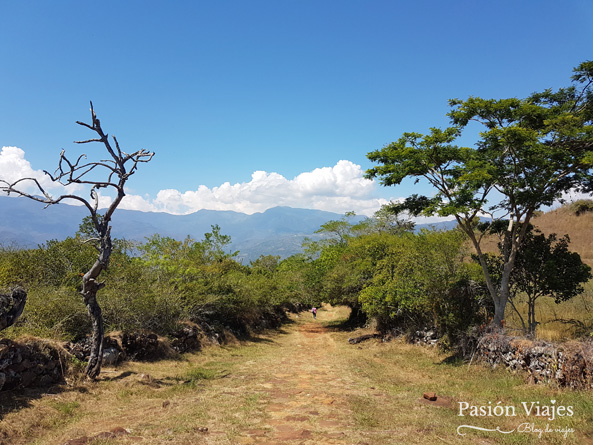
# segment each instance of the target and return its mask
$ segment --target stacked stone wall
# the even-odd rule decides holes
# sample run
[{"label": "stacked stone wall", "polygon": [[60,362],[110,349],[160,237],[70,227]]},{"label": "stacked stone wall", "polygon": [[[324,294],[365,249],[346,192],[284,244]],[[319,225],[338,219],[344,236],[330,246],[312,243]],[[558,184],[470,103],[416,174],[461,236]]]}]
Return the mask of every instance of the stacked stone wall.
[{"label": "stacked stone wall", "polygon": [[36,386],[49,386],[53,384],[63,382],[65,369],[67,368],[67,353],[59,346],[37,339],[30,339],[17,343],[7,339],[0,339],[0,391]]},{"label": "stacked stone wall", "polygon": [[563,343],[555,343],[540,341],[535,341],[522,338],[508,336],[499,332],[487,333],[479,339],[475,356],[492,367],[503,366],[514,372],[527,374],[529,380],[535,383],[540,383],[544,382],[574,389],[593,389],[593,341],[574,341]]}]

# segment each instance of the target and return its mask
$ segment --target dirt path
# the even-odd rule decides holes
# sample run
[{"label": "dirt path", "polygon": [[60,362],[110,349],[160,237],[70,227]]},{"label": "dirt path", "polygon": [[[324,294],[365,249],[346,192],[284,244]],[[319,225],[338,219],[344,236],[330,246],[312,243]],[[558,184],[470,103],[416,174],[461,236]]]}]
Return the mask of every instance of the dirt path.
[{"label": "dirt path", "polygon": [[303,324],[299,323],[294,331],[281,341],[285,353],[268,362],[263,366],[253,362],[253,368],[267,371],[255,375],[251,374],[249,365],[240,370],[249,382],[250,391],[260,391],[265,395],[264,410],[266,414],[260,425],[256,428],[249,429],[240,435],[238,442],[243,444],[254,443],[268,444],[295,441],[302,444],[328,444],[343,443],[347,436],[352,439],[350,431],[352,423],[351,414],[346,398],[352,390],[352,379],[343,372],[336,364],[336,344],[331,332],[323,323],[336,318],[336,310],[320,311],[317,319]]}]

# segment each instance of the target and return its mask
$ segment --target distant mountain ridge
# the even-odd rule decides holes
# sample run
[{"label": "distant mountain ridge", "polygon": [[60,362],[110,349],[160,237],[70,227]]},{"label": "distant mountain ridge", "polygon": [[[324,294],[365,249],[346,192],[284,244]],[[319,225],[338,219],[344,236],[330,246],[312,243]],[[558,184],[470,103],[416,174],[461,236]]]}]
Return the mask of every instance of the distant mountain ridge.
[{"label": "distant mountain ridge", "polygon": [[[232,236],[232,250],[239,251],[239,260],[246,264],[262,255],[278,255],[284,258],[302,252],[302,243],[306,237],[319,238],[315,231],[328,221],[342,219],[342,214],[318,210],[283,207],[274,207],[262,213],[247,214],[231,211],[202,210],[186,215],[174,215],[166,213],[146,212],[118,209],[114,214],[112,228],[112,236],[137,241],[144,241],[146,237],[157,234],[181,240],[189,236],[197,241],[203,239],[205,233],[210,232],[213,225],[219,225],[223,234]],[[18,247],[31,248],[52,239],[62,240],[75,234],[83,218],[89,215],[85,207],[60,204],[44,208],[43,204],[24,198],[0,197],[0,243],[4,245],[14,245]],[[439,228],[450,228],[452,223],[439,223],[434,225]],[[355,222],[365,218],[361,216],[356,216]],[[418,224],[417,228],[426,227]]]},{"label": "distant mountain ridge", "polygon": [[[343,215],[325,211],[284,207],[275,207],[260,213],[255,213],[251,215],[230,211],[201,210],[189,215],[175,215],[164,213],[144,212],[119,209],[114,213],[112,235],[117,238],[140,241],[156,233],[181,240],[188,236],[198,240],[203,239],[204,234],[211,231],[211,225],[219,225],[223,234],[232,236],[232,250],[238,250],[244,263],[255,259],[261,255],[279,255],[284,258],[301,251],[301,245],[305,237],[316,237],[314,233],[324,223],[333,219],[340,219]],[[29,248],[34,247],[51,239],[61,240],[76,233],[82,220],[88,213],[84,207],[59,204],[44,208],[43,204],[23,198],[0,197],[0,244]]]}]

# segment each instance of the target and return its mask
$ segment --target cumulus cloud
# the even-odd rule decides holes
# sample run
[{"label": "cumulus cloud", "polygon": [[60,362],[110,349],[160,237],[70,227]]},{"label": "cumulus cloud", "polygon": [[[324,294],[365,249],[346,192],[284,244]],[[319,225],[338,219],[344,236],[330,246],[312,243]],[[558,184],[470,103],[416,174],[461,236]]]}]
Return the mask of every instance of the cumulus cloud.
[{"label": "cumulus cloud", "polygon": [[[0,152],[0,179],[9,183],[12,183],[22,178],[35,178],[45,190],[58,195],[67,192],[69,193],[81,188],[75,185],[66,187],[54,182],[41,170],[37,170],[33,169],[30,163],[25,157],[25,152],[20,148],[12,146],[3,146]],[[39,190],[33,181],[24,181],[19,184],[19,188],[23,191],[28,193],[39,194]]]},{"label": "cumulus cloud", "polygon": [[[127,194],[119,208],[142,211],[165,212],[175,214],[189,214],[202,209],[217,210],[230,210],[250,214],[264,211],[272,207],[281,206],[315,209],[343,213],[354,210],[357,214],[370,216],[389,200],[378,197],[377,184],[373,181],[364,178],[364,173],[360,166],[348,160],[341,160],[332,167],[317,168],[311,171],[302,173],[291,179],[287,178],[276,172],[255,171],[248,182],[236,183],[225,182],[218,186],[210,188],[201,184],[194,190],[181,191],[174,189],[160,190],[155,197]],[[10,182],[25,177],[36,178],[46,190],[57,195],[64,193],[65,189],[54,183],[40,170],[34,170],[26,159],[24,150],[16,147],[3,147],[0,156],[0,179]],[[107,191],[99,195],[100,208],[105,208],[113,201]],[[25,191],[35,193],[39,192],[29,185]],[[78,190],[79,193],[85,194],[84,190]]]},{"label": "cumulus cloud", "polygon": [[226,182],[219,186],[210,188],[201,184],[197,189],[183,192],[173,189],[160,190],[153,200],[134,195],[128,196],[122,202],[122,208],[145,211],[158,211],[176,214],[188,214],[202,209],[219,210],[230,210],[250,214],[263,211],[276,206],[284,206],[317,209],[341,213],[352,211],[362,214],[371,215],[389,201],[376,197],[376,182],[363,178],[363,172],[360,166],[346,160],[342,160],[332,167],[325,167],[302,173],[292,179],[288,179],[278,173],[261,171],[254,172],[249,182],[231,184]]},{"label": "cumulus cloud", "polygon": [[593,199],[593,193],[586,193],[578,192],[574,190],[572,190],[568,192],[563,194],[562,198],[563,200],[568,202],[572,202],[583,199],[588,200]]},{"label": "cumulus cloud", "polygon": [[25,152],[21,148],[10,146],[3,146],[0,152],[0,178],[10,183],[22,178],[27,177],[35,178],[44,186],[51,186],[51,181],[43,171],[33,169],[30,164],[25,158]]}]

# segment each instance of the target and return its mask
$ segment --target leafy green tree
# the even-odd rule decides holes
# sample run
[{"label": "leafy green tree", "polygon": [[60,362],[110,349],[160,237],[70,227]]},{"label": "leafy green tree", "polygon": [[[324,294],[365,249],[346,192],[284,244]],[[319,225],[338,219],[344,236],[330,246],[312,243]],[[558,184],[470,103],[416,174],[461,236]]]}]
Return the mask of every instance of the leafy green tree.
[{"label": "leafy green tree", "polygon": [[480,285],[476,280],[474,268],[466,260],[467,255],[464,248],[465,236],[459,231],[440,232],[423,230],[418,234],[409,234],[405,236],[382,235],[384,245],[378,251],[375,262],[371,263],[373,272],[372,276],[360,293],[360,301],[368,314],[378,320],[381,327],[415,328],[427,326],[435,327],[452,342],[469,327],[484,320],[486,314],[480,310],[481,298]]},{"label": "leafy green tree", "polygon": [[389,204],[387,205],[383,205],[379,210],[374,213],[373,217],[367,220],[368,228],[368,232],[383,232],[393,234],[401,234],[414,231],[415,224],[410,218],[403,219],[402,214],[395,209],[393,204]]},{"label": "leafy green tree", "polygon": [[221,233],[221,229],[219,225],[212,225],[211,227],[212,231],[205,234],[204,239],[201,243],[203,250],[203,254],[207,262],[221,261],[234,258],[238,255],[239,251],[228,251],[228,248],[232,243],[230,235],[225,235]]},{"label": "leafy green tree", "polygon": [[[379,150],[369,153],[368,158],[379,165],[367,171],[367,178],[379,178],[382,184],[388,186],[400,184],[405,178],[424,179],[436,190],[432,197],[413,195],[393,208],[397,211],[408,211],[414,215],[454,216],[459,226],[469,237],[476,251],[494,307],[493,324],[501,325],[510,295],[510,281],[516,258],[526,234],[528,224],[534,214],[540,207],[552,204],[570,190],[591,191],[593,186],[593,63],[589,61],[575,67],[572,86],[555,91],[547,90],[524,99],[484,99],[472,97],[466,100],[450,100],[450,116],[453,126],[445,129],[432,128],[429,134],[405,133],[401,138]],[[499,283],[493,282],[481,243],[482,237],[475,232],[477,218],[488,214],[493,220],[508,219],[509,223],[504,235],[503,252]],[[471,122],[476,122],[484,128],[474,148],[460,147],[454,143]]]},{"label": "leafy green tree", "polygon": [[[511,303],[521,320],[524,330],[531,335],[535,335],[537,324],[535,312],[536,302],[540,297],[546,296],[554,299],[557,304],[567,301],[583,292],[583,284],[593,277],[591,273],[591,267],[583,263],[578,253],[569,251],[570,238],[566,235],[558,240],[556,234],[545,235],[536,231],[529,231],[517,256],[511,280]],[[521,292],[527,296],[528,313],[527,325],[515,305],[516,295]]]},{"label": "leafy green tree", "polygon": [[261,255],[258,258],[250,263],[251,268],[253,272],[262,274],[270,276],[276,272],[279,266],[281,256],[265,255]]},{"label": "leafy green tree", "polygon": [[282,295],[283,302],[294,304],[298,303],[310,305],[318,298],[314,291],[314,287],[315,275],[312,263],[306,255],[302,254],[297,254],[283,260],[279,263],[276,271],[276,275],[279,285],[279,291]]}]

